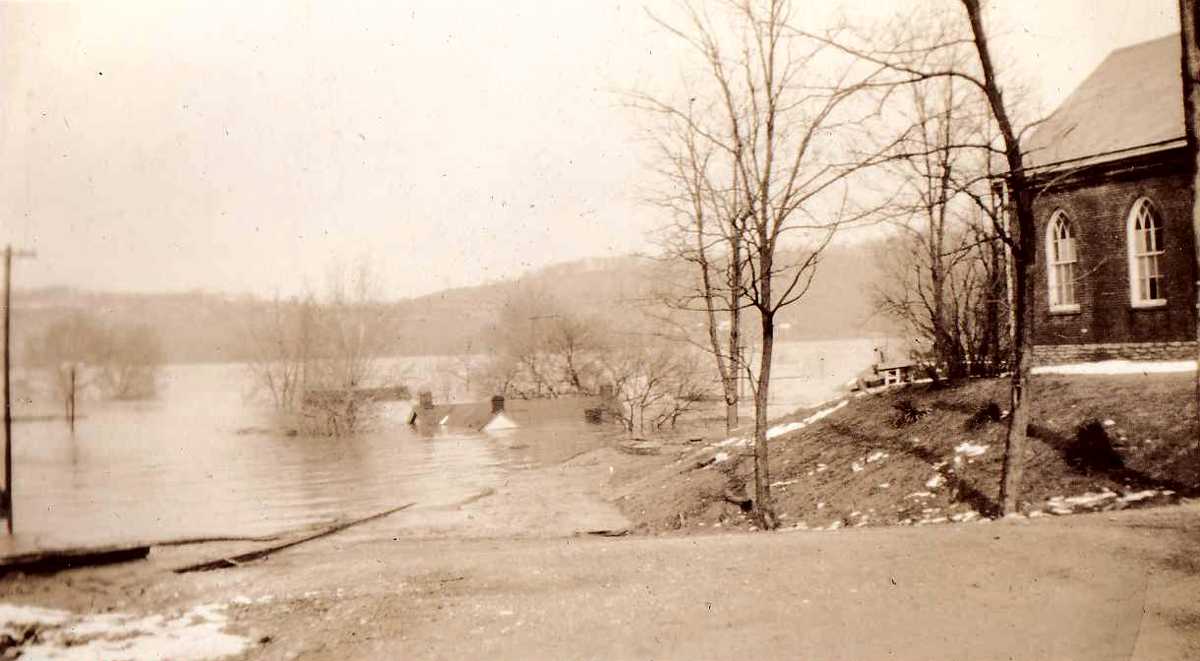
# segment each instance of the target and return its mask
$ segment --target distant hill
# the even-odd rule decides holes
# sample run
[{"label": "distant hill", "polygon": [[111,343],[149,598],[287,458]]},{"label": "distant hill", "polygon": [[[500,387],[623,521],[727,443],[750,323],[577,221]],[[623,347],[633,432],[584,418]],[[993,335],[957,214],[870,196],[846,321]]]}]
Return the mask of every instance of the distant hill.
[{"label": "distant hill", "polygon": [[[394,347],[397,355],[447,354],[484,351],[491,345],[492,327],[503,302],[529,288],[543,291],[577,311],[621,320],[635,314],[640,306],[651,305],[668,269],[661,263],[644,255],[580,260],[553,265],[513,279],[471,287],[450,289],[419,297],[387,302],[399,320]],[[26,339],[40,335],[52,322],[80,309],[110,323],[148,323],[160,333],[170,362],[234,361],[244,359],[245,321],[269,302],[261,298],[198,291],[154,294],[101,292],[64,288],[14,291],[14,344],[19,358]],[[877,246],[869,243],[828,248],[805,299],[780,313],[778,339],[795,340],[886,335],[895,331],[884,319],[872,315],[870,289],[878,276],[874,256]]]}]

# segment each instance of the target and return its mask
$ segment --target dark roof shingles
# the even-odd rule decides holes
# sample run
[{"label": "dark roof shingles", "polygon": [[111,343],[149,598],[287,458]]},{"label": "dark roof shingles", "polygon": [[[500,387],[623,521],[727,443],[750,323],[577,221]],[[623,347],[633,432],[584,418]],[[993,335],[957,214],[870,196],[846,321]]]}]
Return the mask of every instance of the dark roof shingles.
[{"label": "dark roof shingles", "polygon": [[1024,147],[1026,168],[1034,168],[1121,151],[1183,138],[1184,126],[1179,35],[1175,34],[1113,51],[1100,65],[1029,138]]}]

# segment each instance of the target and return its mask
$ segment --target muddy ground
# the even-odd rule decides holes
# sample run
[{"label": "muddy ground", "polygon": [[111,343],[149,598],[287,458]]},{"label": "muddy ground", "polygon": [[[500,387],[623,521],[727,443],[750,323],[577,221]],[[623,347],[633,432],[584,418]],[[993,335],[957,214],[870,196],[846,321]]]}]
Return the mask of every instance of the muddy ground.
[{"label": "muddy ground", "polygon": [[[1184,659],[1200,657],[1200,505],[1048,518],[907,528],[607,537],[588,535],[588,530],[619,530],[630,524],[604,496],[623,472],[619,462],[663,462],[600,450],[557,466],[516,472],[506,485],[458,506],[434,511],[420,507],[235,568],[179,576],[170,569],[198,559],[234,553],[248,545],[202,545],[154,550],[148,561],[41,576],[0,579],[0,601],[10,605],[47,607],[82,614],[162,615],[170,622],[205,623],[190,648],[170,648],[178,658],[203,658],[206,640],[212,653],[232,652],[231,658],[296,659],[573,659],[701,659],[713,658],[914,659],[941,658],[1004,659]],[[120,649],[155,652],[154,637],[187,636],[136,624],[108,633],[94,618],[67,625],[28,626],[26,643],[7,652],[33,658],[95,658],[102,648],[107,658],[121,658]]]}]

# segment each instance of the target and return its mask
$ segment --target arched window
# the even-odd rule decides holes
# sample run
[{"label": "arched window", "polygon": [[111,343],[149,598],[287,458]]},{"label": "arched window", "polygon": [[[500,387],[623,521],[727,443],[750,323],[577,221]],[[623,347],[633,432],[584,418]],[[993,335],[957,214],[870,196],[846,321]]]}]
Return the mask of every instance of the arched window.
[{"label": "arched window", "polygon": [[1128,244],[1131,304],[1136,307],[1151,307],[1165,304],[1164,279],[1161,262],[1165,247],[1164,242],[1163,221],[1148,199],[1142,197],[1133,205],[1128,222]]},{"label": "arched window", "polygon": [[1057,211],[1052,217],[1046,232],[1046,244],[1049,300],[1051,311],[1074,311],[1079,309],[1075,287],[1078,256],[1076,248],[1076,241],[1069,221],[1063,211]]}]

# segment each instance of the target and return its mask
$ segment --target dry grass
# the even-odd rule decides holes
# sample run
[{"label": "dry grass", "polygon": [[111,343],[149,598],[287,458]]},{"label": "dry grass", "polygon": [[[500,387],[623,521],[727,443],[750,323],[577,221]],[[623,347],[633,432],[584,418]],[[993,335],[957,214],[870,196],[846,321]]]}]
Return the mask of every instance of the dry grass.
[{"label": "dry grass", "polygon": [[[850,400],[850,404],[817,423],[771,441],[775,505],[785,527],[802,521],[809,527],[883,525],[994,511],[1006,425],[985,414],[989,403],[1008,408],[1006,380],[976,380],[948,387],[916,386]],[[1158,375],[1040,377],[1035,380],[1034,403],[1022,498],[1026,510],[1043,509],[1046,499],[1111,489],[1119,493],[1154,488],[1194,494],[1200,485],[1200,431],[1197,427],[1193,375]],[[726,491],[736,492],[753,479],[750,448],[732,448],[730,461],[701,468],[695,467],[716,452],[711,449],[681,454],[676,461],[659,463],[635,479],[624,477],[617,496],[627,514],[647,530],[750,526],[739,507],[725,500]],[[1064,458],[1081,424],[1091,420],[1102,421],[1125,467],[1097,472],[1070,465]],[[956,456],[955,447],[964,442],[989,446],[979,457]],[[926,414],[899,416],[897,405],[903,402]],[[777,422],[803,419],[813,411],[800,411]],[[926,485],[937,474],[944,482],[934,489]],[[910,496],[929,491],[932,496]]]}]

